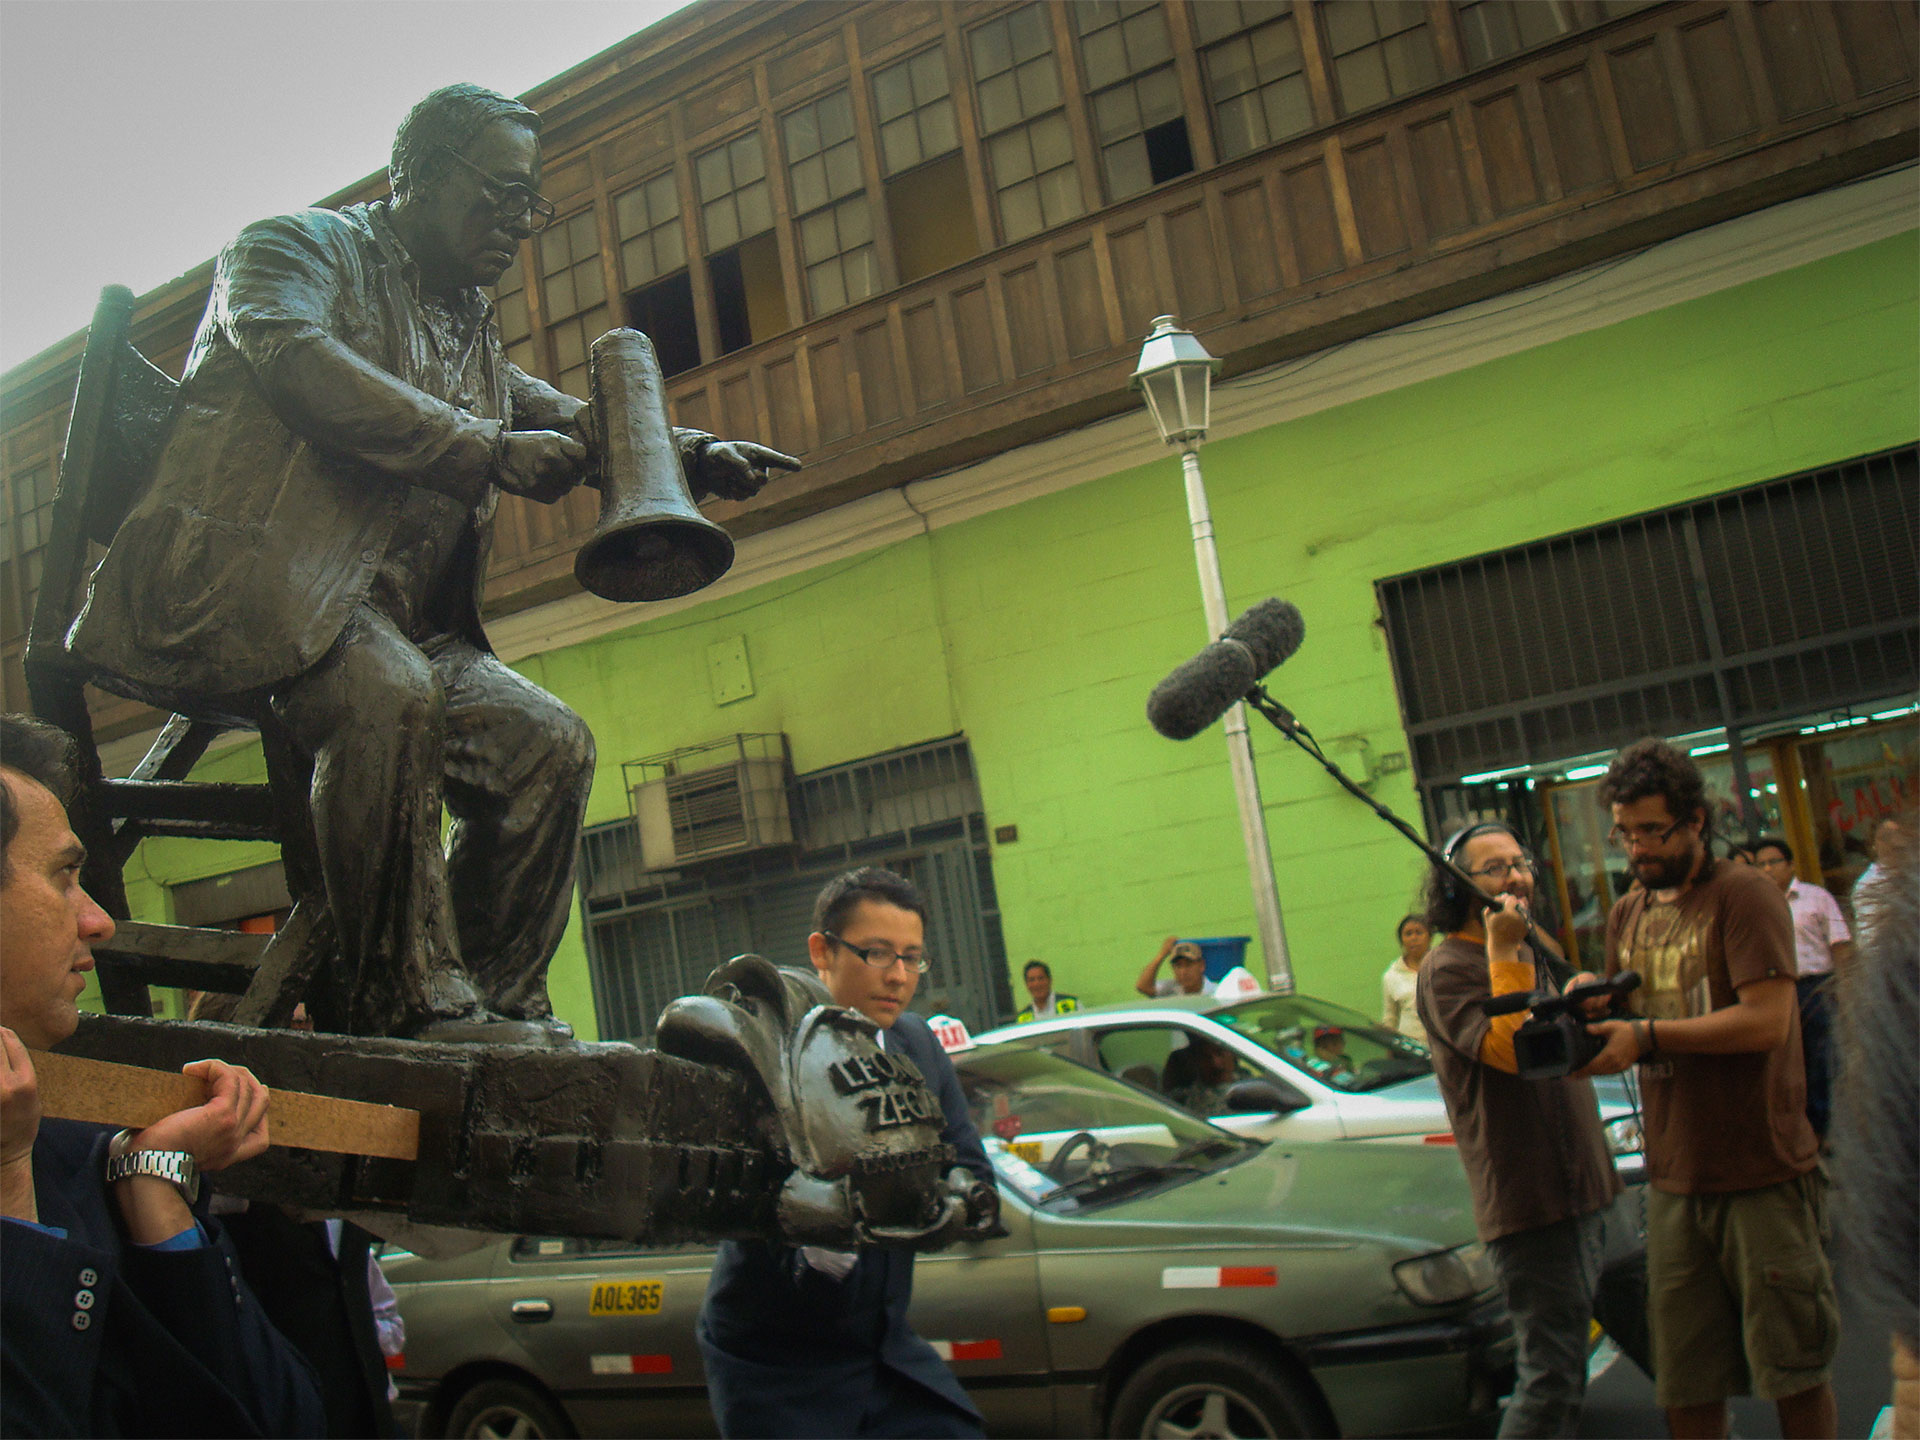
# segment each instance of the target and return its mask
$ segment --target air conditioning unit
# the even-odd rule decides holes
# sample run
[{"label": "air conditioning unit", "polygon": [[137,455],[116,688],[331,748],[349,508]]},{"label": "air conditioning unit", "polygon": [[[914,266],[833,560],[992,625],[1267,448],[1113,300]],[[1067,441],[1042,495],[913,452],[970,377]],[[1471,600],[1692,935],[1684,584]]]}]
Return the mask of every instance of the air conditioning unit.
[{"label": "air conditioning unit", "polygon": [[793,840],[785,759],[742,757],[725,764],[661,776],[632,787],[632,802],[640,833],[642,865],[648,870],[674,869],[692,862],[791,844]]}]

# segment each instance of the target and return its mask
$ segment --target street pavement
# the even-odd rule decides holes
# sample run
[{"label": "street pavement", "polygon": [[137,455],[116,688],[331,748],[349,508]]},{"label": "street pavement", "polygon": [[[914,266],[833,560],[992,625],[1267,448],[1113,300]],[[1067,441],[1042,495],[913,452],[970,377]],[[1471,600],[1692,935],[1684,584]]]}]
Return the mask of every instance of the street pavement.
[{"label": "street pavement", "polygon": [[[1840,1438],[1864,1440],[1891,1395],[1888,1333],[1883,1323],[1875,1324],[1850,1299],[1843,1266],[1838,1285],[1843,1326],[1834,1371]],[[1620,1358],[1590,1385],[1578,1434],[1586,1440],[1636,1440],[1667,1435],[1663,1412],[1655,1405],[1652,1381],[1629,1360]],[[1774,1406],[1748,1398],[1733,1401],[1732,1434],[1742,1440],[1770,1440],[1781,1435]]]}]

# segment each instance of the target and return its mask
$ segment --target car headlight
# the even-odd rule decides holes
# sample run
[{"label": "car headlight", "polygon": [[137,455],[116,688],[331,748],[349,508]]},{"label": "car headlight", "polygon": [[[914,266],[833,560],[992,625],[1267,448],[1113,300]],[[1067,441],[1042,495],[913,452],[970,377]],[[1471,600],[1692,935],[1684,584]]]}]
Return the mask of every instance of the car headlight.
[{"label": "car headlight", "polygon": [[1629,1114],[1607,1124],[1604,1128],[1610,1151],[1614,1156],[1640,1154],[1644,1148],[1644,1141],[1641,1120],[1637,1114]]},{"label": "car headlight", "polygon": [[1484,1242],[1474,1243],[1401,1262],[1393,1267],[1395,1282],[1415,1304],[1434,1306],[1453,1303],[1470,1298],[1494,1286],[1498,1278]]}]

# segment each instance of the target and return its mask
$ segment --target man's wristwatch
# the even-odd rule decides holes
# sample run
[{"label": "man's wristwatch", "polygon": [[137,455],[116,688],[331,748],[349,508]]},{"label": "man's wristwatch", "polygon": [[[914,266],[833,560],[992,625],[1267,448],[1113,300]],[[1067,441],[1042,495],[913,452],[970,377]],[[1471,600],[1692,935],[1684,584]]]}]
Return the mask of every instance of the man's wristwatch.
[{"label": "man's wristwatch", "polygon": [[193,1205],[199,1193],[200,1179],[198,1168],[191,1154],[183,1151],[128,1150],[134,1132],[122,1129],[110,1142],[105,1169],[105,1180],[109,1184],[134,1176],[150,1176],[168,1181],[177,1187],[188,1204]]}]

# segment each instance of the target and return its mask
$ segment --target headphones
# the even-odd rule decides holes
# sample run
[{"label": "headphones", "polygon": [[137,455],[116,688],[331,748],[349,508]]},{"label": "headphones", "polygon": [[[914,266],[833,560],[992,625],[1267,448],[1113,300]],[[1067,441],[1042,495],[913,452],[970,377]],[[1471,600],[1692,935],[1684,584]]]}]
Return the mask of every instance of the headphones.
[{"label": "headphones", "polygon": [[[1503,821],[1493,820],[1474,823],[1456,831],[1446,842],[1442,849],[1443,858],[1451,865],[1457,864],[1457,857],[1468,841],[1480,835],[1497,832],[1507,834],[1518,843],[1519,837],[1510,825]],[[1449,869],[1446,873],[1446,899],[1449,904],[1472,903],[1471,898],[1461,889],[1461,881]]]}]

